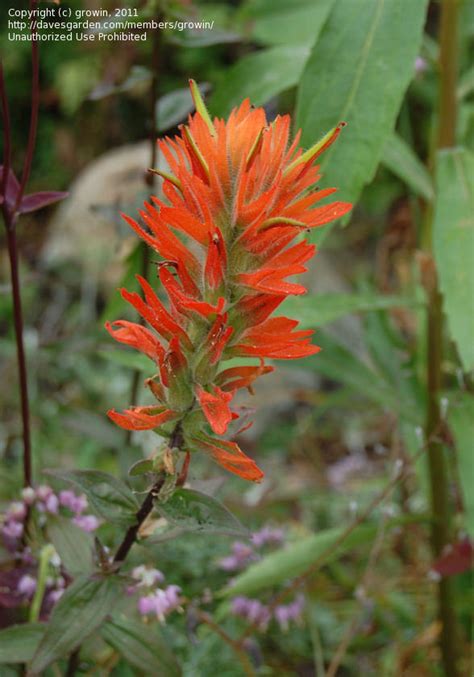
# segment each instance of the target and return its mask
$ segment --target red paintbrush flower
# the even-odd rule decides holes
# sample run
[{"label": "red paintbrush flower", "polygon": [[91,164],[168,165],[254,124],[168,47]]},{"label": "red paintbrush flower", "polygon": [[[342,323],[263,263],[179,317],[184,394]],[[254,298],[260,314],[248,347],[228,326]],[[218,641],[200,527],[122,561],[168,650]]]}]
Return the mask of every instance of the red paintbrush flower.
[{"label": "red paintbrush flower", "polygon": [[[274,369],[264,364],[264,358],[294,359],[314,354],[320,349],[310,343],[311,331],[296,329],[298,322],[284,317],[269,317],[288,295],[306,293],[306,288],[290,279],[306,270],[305,263],[315,254],[315,246],[296,238],[309,229],[320,226],[346,214],[352,205],[340,201],[321,206],[317,204],[336,189],[310,190],[320,177],[314,161],[338,136],[343,122],[305,153],[298,147],[299,133],[290,144],[290,116],[279,116],[268,125],[263,108],[253,109],[248,100],[232,112],[227,122],[209,116],[194,81],[190,82],[197,111],[180,130],[180,135],[159,142],[160,151],[169,165],[170,173],[154,169],[163,179],[163,200],[154,196],[140,213],[141,224],[125,215],[125,220],[163,259],[158,265],[158,276],[169,301],[167,308],[145,279],[138,277],[144,296],[122,290],[122,296],[135,308],[151,329],[124,320],[105,325],[116,340],[140,350],[157,364],[159,374],[146,382],[158,401],[158,407],[135,407],[120,414],[110,410],[109,415],[118,425],[130,430],[154,429],[165,437],[179,423],[186,451],[203,450],[226,469],[249,480],[260,481],[264,473],[232,442],[215,437],[226,433],[229,422],[238,415],[229,408],[236,389],[252,388],[253,380]],[[259,358],[260,365],[223,367],[226,360],[237,357]],[[206,433],[209,426],[214,435]]]}]

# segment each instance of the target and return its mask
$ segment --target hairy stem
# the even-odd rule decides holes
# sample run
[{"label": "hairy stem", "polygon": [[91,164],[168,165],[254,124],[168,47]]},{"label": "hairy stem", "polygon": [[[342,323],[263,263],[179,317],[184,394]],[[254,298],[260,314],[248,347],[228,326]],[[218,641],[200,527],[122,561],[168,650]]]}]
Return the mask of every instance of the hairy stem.
[{"label": "hairy stem", "polygon": [[[427,376],[428,404],[426,418],[426,436],[428,442],[428,457],[431,492],[431,508],[433,516],[431,538],[434,557],[438,558],[452,539],[451,510],[449,491],[449,479],[443,444],[434,433],[441,428],[442,422],[440,407],[440,397],[442,386],[442,353],[443,331],[442,297],[438,285],[435,267],[433,262],[433,273],[428,285]],[[456,121],[457,38],[458,4],[457,0],[443,0],[441,11],[440,38],[440,80],[437,149],[454,146]],[[447,677],[458,677],[459,673],[456,665],[459,646],[454,602],[451,579],[442,577],[438,584],[438,617],[441,624],[440,645],[444,670]],[[432,221],[430,218],[428,237],[429,254],[432,254]]]},{"label": "hairy stem", "polygon": [[[136,522],[130,526],[116,552],[113,561],[120,564],[124,562],[131,548],[135,542],[140,528],[153,509],[154,501],[165,481],[165,477],[161,476],[155,483],[146,496],[142,504],[136,514]],[[178,422],[171,436],[169,444],[169,449],[181,449],[183,442],[181,427],[181,422]]]}]

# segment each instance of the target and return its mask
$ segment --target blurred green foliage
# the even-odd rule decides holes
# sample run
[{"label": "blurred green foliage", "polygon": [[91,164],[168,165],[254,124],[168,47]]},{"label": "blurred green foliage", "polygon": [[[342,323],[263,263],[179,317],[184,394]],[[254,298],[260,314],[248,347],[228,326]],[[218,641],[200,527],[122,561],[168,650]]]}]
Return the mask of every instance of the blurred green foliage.
[{"label": "blurred green foliage", "polygon": [[[379,3],[374,0],[246,0],[226,3],[138,1],[126,3],[144,16],[216,21],[212,32],[164,31],[142,43],[49,43],[41,45],[41,104],[39,134],[31,181],[32,189],[67,189],[78,174],[108,150],[147,139],[154,126],[170,135],[191,110],[186,88],[189,76],[202,83],[212,113],[224,115],[245,96],[266,108],[269,117],[291,111],[307,147],[343,118],[350,124],[324,166],[323,185],[339,185],[341,199],[357,200],[349,225],[334,227],[324,244],[322,257],[332,272],[329,280],[313,272],[323,293],[289,301],[286,312],[315,329],[323,352],[299,365],[282,365],[284,384],[258,394],[257,432],[243,442],[262,462],[270,481],[265,486],[248,488],[231,476],[216,493],[250,530],[269,522],[285,524],[296,546],[261,563],[252,591],[268,595],[302,569],[293,566],[300,551],[304,565],[387,484],[397,459],[408,465],[423,445],[421,434],[426,400],[426,318],[418,254],[428,211],[435,211],[435,248],[448,321],[444,365],[448,430],[443,437],[456,506],[456,531],[472,529],[472,380],[468,373],[472,362],[472,156],[462,149],[441,161],[435,182],[430,176],[439,81],[437,31],[440,3],[421,0]],[[46,240],[55,236],[51,223],[55,210],[47,210],[19,225],[27,348],[33,415],[34,466],[39,482],[43,467],[93,469],[120,474],[135,492],[146,491],[146,481],[126,476],[130,466],[154,447],[146,433],[127,439],[105,419],[105,411],[116,402],[128,403],[133,369],[143,370],[143,360],[113,347],[100,324],[126,311],[102,268],[93,275],[81,250],[73,260],[52,263],[42,255]],[[248,648],[260,675],[319,675],[316,665],[329,664],[354,617],[357,625],[342,661],[341,675],[442,675],[436,641],[434,582],[427,577],[432,563],[429,544],[426,462],[418,458],[410,481],[396,489],[384,509],[393,512],[365,597],[359,598],[358,584],[371,560],[371,548],[385,513],[380,509],[357,533],[349,549],[326,563],[306,584],[307,616],[304,626],[253,636]],[[185,596],[215,614],[228,634],[235,637],[244,627],[215,596],[229,581],[215,563],[229,550],[230,537],[194,532],[176,540],[144,544],[132,552],[131,564],[150,561],[183,588]],[[2,259],[0,310],[2,395],[0,494],[4,503],[17,497],[20,486],[21,444],[13,333],[6,260]],[[150,661],[156,660],[163,642],[176,654],[184,675],[243,675],[242,668],[227,642],[191,615],[174,615],[165,628],[146,628],[157,637]],[[7,44],[6,16],[2,11],[0,29],[13,126],[14,168],[19,171],[25,147],[29,116],[30,55],[28,43]],[[103,673],[122,677],[143,673],[147,654],[133,625],[125,628],[118,614],[101,639],[90,639],[83,655],[100,657]],[[468,0],[460,8],[458,144],[469,149],[474,139],[473,67],[474,12]],[[469,577],[464,572],[455,578],[457,612],[467,639],[469,620]],[[139,265],[140,250],[126,251],[112,285],[127,284]],[[217,468],[205,459],[193,459],[191,481],[214,477]],[[90,237],[108,244],[108,231],[90,233],[87,222],[76,225]],[[105,524],[99,535],[111,547],[117,534]],[[343,463],[356,455],[363,465],[350,472]],[[128,641],[136,659],[128,661],[120,642]],[[110,198],[109,211],[116,214],[119,206]],[[81,0],[70,0],[68,7],[81,8]],[[109,258],[119,260],[123,252],[111,251]],[[157,100],[150,101],[154,76]],[[153,50],[159,55],[155,74]],[[37,628],[27,634],[37,641]]]}]

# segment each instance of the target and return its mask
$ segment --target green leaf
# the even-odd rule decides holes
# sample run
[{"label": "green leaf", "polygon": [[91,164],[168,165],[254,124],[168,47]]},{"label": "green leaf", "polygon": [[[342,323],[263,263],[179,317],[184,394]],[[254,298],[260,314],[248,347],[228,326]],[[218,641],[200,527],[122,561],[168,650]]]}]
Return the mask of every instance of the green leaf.
[{"label": "green leaf", "polygon": [[335,381],[343,384],[351,388],[357,393],[359,398],[365,398],[375,405],[400,414],[415,425],[419,425],[418,412],[404,402],[395,388],[383,378],[379,371],[364,362],[342,345],[326,334],[319,332],[317,342],[323,349],[320,353],[306,360],[308,367]]},{"label": "green leaf", "polygon": [[302,328],[311,327],[320,327],[330,323],[348,314],[353,313],[404,307],[411,307],[418,304],[417,300],[407,297],[385,296],[373,293],[363,294],[323,294],[288,297],[281,307],[282,312],[298,319]]},{"label": "green leaf", "polygon": [[148,627],[142,623],[129,619],[122,618],[109,621],[103,626],[101,633],[104,639],[125,658],[128,663],[148,675],[166,675],[166,677],[173,677],[181,674],[181,670],[175,658],[169,649],[156,626]]},{"label": "green leaf", "polygon": [[[362,545],[368,546],[379,529],[379,524],[374,521],[361,524],[348,533],[340,543],[336,545],[347,527],[336,527],[325,530],[302,539],[289,545],[283,549],[269,554],[249,567],[235,578],[230,585],[220,592],[220,596],[226,597],[243,594],[253,594],[269,587],[279,585],[302,574],[317,563],[314,571],[337,559],[352,549]],[[387,521],[387,528],[413,522],[426,521],[426,515],[421,515],[394,517]]]},{"label": "green leaf", "polygon": [[459,480],[462,491],[463,499],[467,520],[467,527],[470,535],[474,538],[474,474],[473,470],[474,410],[474,397],[470,394],[462,392],[458,399],[451,401],[448,413],[448,420],[455,438]]},{"label": "green leaf", "polygon": [[[168,501],[164,503],[157,503],[156,510],[172,525],[186,531],[216,533],[245,536],[247,532],[230,511],[222,504],[214,498],[198,491],[189,489],[180,488],[175,491]],[[147,541],[152,542],[153,536]]]},{"label": "green leaf", "polygon": [[290,3],[286,0],[256,0],[250,4],[248,16],[252,23],[251,35],[259,42],[270,45],[287,45],[291,44],[311,46],[317,39],[331,8],[335,0],[294,0]]},{"label": "green leaf", "polygon": [[432,181],[429,173],[410,146],[397,134],[393,134],[387,140],[384,146],[381,160],[384,166],[408,185],[417,194],[423,197],[428,201],[432,201],[434,196]]},{"label": "green leaf", "polygon": [[234,579],[232,585],[228,587],[222,592],[223,596],[246,594],[252,594],[262,590],[282,583],[301,574],[322,556],[321,566],[339,557],[349,550],[368,541],[376,534],[377,524],[365,524],[358,527],[346,537],[339,547],[333,549],[335,544],[344,532],[344,527],[332,528],[318,533],[293,543],[284,549],[270,554],[249,567]]},{"label": "green leaf", "polygon": [[128,474],[131,476],[138,476],[149,472],[153,472],[154,464],[153,460],[147,459],[141,459],[133,464],[129,469]]},{"label": "green leaf", "polygon": [[[186,88],[176,89],[162,96],[156,103],[156,118],[159,132],[163,132],[183,121],[189,113],[194,110],[194,105],[189,87]],[[209,83],[200,83],[199,89],[203,95],[209,90]]]},{"label": "green leaf", "polygon": [[45,625],[41,623],[25,623],[11,626],[0,631],[0,664],[11,663],[26,663],[30,661],[35,653],[45,631]]},{"label": "green leaf", "polygon": [[47,474],[75,485],[85,492],[92,506],[100,516],[111,522],[125,526],[134,523],[138,504],[134,495],[128,487],[121,481],[113,476],[101,471],[85,470],[47,470]]},{"label": "green leaf", "polygon": [[239,105],[244,98],[249,97],[252,103],[257,106],[262,105],[281,92],[297,84],[309,53],[309,48],[302,46],[277,47],[256,52],[242,58],[233,66],[227,70],[219,83],[209,101],[209,108],[212,113],[226,117],[233,107]]},{"label": "green leaf", "polygon": [[474,369],[474,315],[473,310],[474,288],[474,268],[472,258],[474,250],[474,155],[465,149],[452,149],[439,152],[436,163],[436,195],[433,228],[433,244],[440,285],[444,298],[444,309],[446,313],[451,334],[457,345],[464,368],[468,370]]},{"label": "green leaf", "polygon": [[91,534],[86,532],[71,521],[72,520],[61,516],[52,516],[48,517],[47,530],[48,536],[60,557],[66,571],[74,577],[91,572],[93,567],[93,560],[94,540]]},{"label": "green leaf", "polygon": [[71,653],[90,635],[101,626],[121,595],[122,584],[119,578],[112,576],[99,576],[91,578],[82,575],[67,589],[53,610],[45,633],[34,656],[30,669],[32,673],[39,673],[54,661]]},{"label": "green leaf", "polygon": [[297,127],[303,128],[302,143],[308,147],[340,121],[345,121],[349,124],[339,139],[324,156],[323,163],[324,185],[339,187],[342,200],[356,201],[363,187],[372,180],[383,152],[384,145],[392,132],[405,91],[414,73],[414,63],[420,47],[427,1],[397,2],[390,0],[336,0],[327,22],[308,59],[299,88],[297,104]]}]

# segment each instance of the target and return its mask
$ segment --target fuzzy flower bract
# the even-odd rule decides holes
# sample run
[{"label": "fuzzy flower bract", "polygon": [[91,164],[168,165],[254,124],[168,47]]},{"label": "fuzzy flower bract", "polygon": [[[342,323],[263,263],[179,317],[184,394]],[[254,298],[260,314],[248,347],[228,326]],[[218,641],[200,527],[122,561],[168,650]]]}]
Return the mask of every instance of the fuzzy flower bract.
[{"label": "fuzzy flower bract", "polygon": [[[180,135],[159,141],[159,149],[169,165],[169,173],[156,170],[163,178],[163,199],[152,197],[140,212],[140,222],[125,215],[125,220],[160,257],[157,274],[168,301],[164,303],[148,281],[138,276],[142,294],[121,290],[122,297],[134,307],[148,326],[120,319],[105,326],[116,340],[141,351],[156,364],[157,374],[146,381],[157,402],[152,406],[134,406],[121,413],[111,410],[108,417],[126,430],[155,430],[166,438],[179,424],[183,441],[182,451],[204,451],[226,469],[246,479],[260,482],[263,474],[254,461],[245,455],[235,442],[222,438],[236,414],[230,404],[238,388],[251,388],[255,379],[273,370],[265,360],[309,357],[320,349],[311,343],[312,330],[298,330],[296,320],[272,314],[288,295],[305,294],[305,286],[287,279],[306,271],[305,263],[315,254],[315,246],[304,240],[305,231],[325,224],[344,215],[352,205],[338,201],[322,205],[321,201],[335,192],[335,188],[312,190],[320,176],[314,161],[337,137],[342,124],[330,131],[319,143],[305,152],[298,148],[299,134],[290,142],[290,117],[284,114],[268,124],[264,108],[253,108],[247,99],[224,120],[210,117],[194,82],[190,81],[197,112],[180,129]],[[240,357],[239,365],[227,366],[226,361]]]}]

